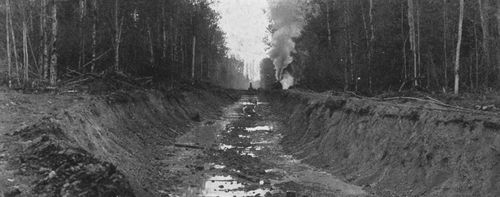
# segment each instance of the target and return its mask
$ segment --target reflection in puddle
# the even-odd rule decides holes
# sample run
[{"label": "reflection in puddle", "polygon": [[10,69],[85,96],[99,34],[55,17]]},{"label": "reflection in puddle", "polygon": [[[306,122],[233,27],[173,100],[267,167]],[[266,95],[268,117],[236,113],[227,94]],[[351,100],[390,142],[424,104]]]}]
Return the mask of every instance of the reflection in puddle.
[{"label": "reflection in puddle", "polygon": [[238,182],[230,176],[215,176],[208,179],[205,183],[203,191],[201,192],[202,196],[211,197],[228,197],[239,196],[237,197],[244,196],[257,196],[255,195],[265,196],[266,192],[267,193],[271,191],[267,189],[260,189],[245,191],[245,185]]},{"label": "reflection in puddle", "polygon": [[270,126],[258,126],[254,127],[251,127],[245,128],[245,130],[250,132],[253,131],[271,131],[272,129],[272,127]]},{"label": "reflection in puddle", "polygon": [[242,135],[238,135],[239,138],[252,138],[250,136]]},{"label": "reflection in puddle", "polygon": [[246,148],[242,151],[241,151],[240,155],[245,155],[253,157],[258,157],[255,155],[256,154],[252,152],[252,147],[248,147]]},{"label": "reflection in puddle", "polygon": [[219,147],[220,150],[225,150],[223,151],[230,149],[234,149],[235,147],[235,146],[224,144],[220,144]]},{"label": "reflection in puddle", "polygon": [[215,164],[211,163],[212,164],[208,164],[214,169],[223,169],[227,167],[224,165]]}]

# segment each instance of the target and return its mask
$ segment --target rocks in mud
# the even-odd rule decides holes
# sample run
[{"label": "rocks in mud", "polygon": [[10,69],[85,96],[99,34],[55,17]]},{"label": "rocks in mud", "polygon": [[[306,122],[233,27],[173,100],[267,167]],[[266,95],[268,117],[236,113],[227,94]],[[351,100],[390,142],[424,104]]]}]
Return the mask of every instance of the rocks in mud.
[{"label": "rocks in mud", "polygon": [[[48,122],[44,122],[33,126],[15,134],[20,140],[29,142],[26,148],[17,157],[19,168],[19,174],[36,178],[31,185],[34,194],[45,196],[134,196],[131,188],[124,175],[117,170],[115,166],[110,163],[99,161],[84,150],[74,146],[71,142],[57,126]],[[16,162],[11,162],[14,166]]]},{"label": "rocks in mud", "polygon": [[287,191],[286,193],[286,197],[297,197],[297,193],[293,191]]},{"label": "rocks in mud", "polygon": [[191,113],[189,114],[189,118],[193,121],[197,122],[201,122],[202,120],[201,115],[199,113],[195,112],[196,113]]},{"label": "rocks in mud", "polygon": [[3,196],[6,197],[15,197],[21,195],[22,192],[17,188],[12,188],[7,191],[3,192]]}]

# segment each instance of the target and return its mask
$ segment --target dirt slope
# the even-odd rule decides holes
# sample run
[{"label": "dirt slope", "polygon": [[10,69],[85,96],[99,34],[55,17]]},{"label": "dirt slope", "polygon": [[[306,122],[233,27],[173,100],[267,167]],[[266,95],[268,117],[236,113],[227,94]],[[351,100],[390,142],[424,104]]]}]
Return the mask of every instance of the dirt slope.
[{"label": "dirt slope", "polygon": [[282,143],[289,151],[309,163],[328,170],[350,182],[361,186],[381,196],[500,196],[500,116],[491,113],[443,107],[423,102],[389,102],[352,98],[315,93],[302,93],[295,90],[283,93],[272,93],[268,94],[277,110],[284,113],[288,118],[285,138]]},{"label": "dirt slope", "polygon": [[[0,190],[6,194],[37,195],[62,196],[66,195],[103,196],[161,196],[159,187],[168,187],[168,180],[162,180],[162,176],[153,164],[162,154],[161,149],[172,144],[176,136],[182,134],[191,125],[218,116],[220,106],[231,101],[235,97],[227,92],[214,88],[207,91],[198,89],[189,88],[166,93],[150,90],[130,91],[126,92],[116,91],[108,95],[94,96],[86,95],[70,96],[71,99],[83,98],[75,102],[60,104],[61,108],[55,109],[48,107],[40,112],[40,116],[35,117],[15,132],[2,130],[3,133],[14,133],[0,138],[0,176],[6,178],[0,181]],[[45,96],[19,96],[34,104]],[[2,122],[9,122],[12,118],[2,116]],[[21,107],[10,106],[9,110],[16,111]],[[14,127],[9,125],[5,130]],[[55,100],[61,99],[58,95]]]}]

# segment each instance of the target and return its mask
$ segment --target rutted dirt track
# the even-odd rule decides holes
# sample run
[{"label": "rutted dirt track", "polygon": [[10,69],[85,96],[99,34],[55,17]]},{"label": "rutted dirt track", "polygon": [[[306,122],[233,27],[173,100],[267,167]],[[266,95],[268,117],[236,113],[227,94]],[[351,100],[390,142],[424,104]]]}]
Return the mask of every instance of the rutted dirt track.
[{"label": "rutted dirt track", "polygon": [[[199,155],[197,163],[199,171],[193,176],[183,176],[182,186],[175,192],[176,196],[226,196],[230,197],[237,196],[313,196],[317,197],[340,196],[366,196],[366,194],[360,187],[348,184],[325,172],[303,163],[292,156],[284,153],[282,148],[279,144],[282,138],[279,128],[282,127],[279,118],[272,113],[268,102],[261,100],[258,96],[244,95],[238,102],[225,108],[221,119],[195,128],[177,140],[178,145],[186,145],[174,150],[175,155]],[[172,169],[178,169],[184,166],[174,166]],[[202,150],[191,150],[198,146]]]}]

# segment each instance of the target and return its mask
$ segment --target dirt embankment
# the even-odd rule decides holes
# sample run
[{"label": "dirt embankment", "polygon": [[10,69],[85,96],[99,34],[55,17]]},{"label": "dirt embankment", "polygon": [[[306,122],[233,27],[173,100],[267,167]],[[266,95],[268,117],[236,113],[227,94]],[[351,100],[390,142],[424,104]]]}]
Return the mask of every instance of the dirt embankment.
[{"label": "dirt embankment", "polygon": [[283,143],[287,150],[307,162],[327,170],[380,196],[500,196],[500,116],[492,113],[444,107],[425,102],[403,101],[382,101],[334,96],[323,94],[291,92],[268,94],[278,112],[284,112],[289,127],[284,130],[285,135]]},{"label": "dirt embankment", "polygon": [[219,107],[235,99],[235,94],[218,89],[208,90],[190,89],[164,93],[154,90],[125,92],[117,91],[109,95],[97,96],[87,96],[74,104],[59,110],[13,133],[0,138],[0,176],[6,178],[0,182],[0,188],[4,194],[14,196],[19,193],[24,196],[45,194],[51,196],[160,196],[162,189],[171,185],[159,171],[155,162],[164,155],[162,148],[172,145],[176,137],[184,133],[188,127],[204,120],[216,118],[220,112]]}]

